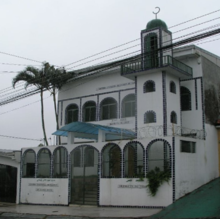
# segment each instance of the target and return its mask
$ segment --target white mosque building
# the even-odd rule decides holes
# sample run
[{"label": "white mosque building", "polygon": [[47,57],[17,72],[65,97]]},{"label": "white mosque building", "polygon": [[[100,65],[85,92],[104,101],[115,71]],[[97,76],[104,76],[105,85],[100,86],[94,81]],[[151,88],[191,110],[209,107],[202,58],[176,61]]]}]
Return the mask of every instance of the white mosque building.
[{"label": "white mosque building", "polygon": [[[62,205],[79,204],[103,206],[160,208],[167,206],[186,194],[219,176],[219,147],[218,130],[214,123],[218,119],[219,107],[217,95],[220,79],[220,58],[198,47],[193,45],[172,49],[172,34],[168,29],[166,23],[158,18],[147,23],[146,29],[141,31],[141,41],[142,55],[110,68],[106,65],[100,66],[101,71],[91,69],[79,71],[59,92],[58,99],[59,121],[60,129],[53,134],[61,137],[61,142],[59,146],[28,148],[22,148],[20,180],[18,203]],[[158,174],[163,174],[169,178],[168,182],[163,182],[155,193],[149,190],[148,183],[149,173],[158,181]]]}]

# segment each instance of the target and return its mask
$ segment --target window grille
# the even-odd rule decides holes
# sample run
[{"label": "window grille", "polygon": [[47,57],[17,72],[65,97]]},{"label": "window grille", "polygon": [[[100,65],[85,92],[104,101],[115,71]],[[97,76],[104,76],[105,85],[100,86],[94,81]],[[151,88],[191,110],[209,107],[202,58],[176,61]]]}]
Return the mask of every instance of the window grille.
[{"label": "window grille", "polygon": [[120,178],[121,176],[121,151],[118,145],[114,144],[109,144],[103,148],[102,153],[102,177],[111,178]]},{"label": "window grille", "polygon": [[41,149],[38,153],[38,168],[37,177],[40,178],[49,178],[50,176],[50,170],[51,158],[51,154],[49,150],[47,149]]},{"label": "window grille", "polygon": [[140,144],[141,143],[134,142],[130,142],[132,143],[127,144],[124,149],[124,176],[129,178],[134,177],[143,177],[144,175],[144,166],[143,157],[144,153],[143,148]]},{"label": "window grille", "polygon": [[78,106],[76,104],[73,104],[69,105],[66,109],[66,124],[70,124],[69,123],[78,121]]},{"label": "window grille", "polygon": [[149,111],[145,113],[144,118],[144,122],[145,124],[150,123],[156,123],[156,113],[153,111]]},{"label": "window grille", "polygon": [[168,145],[165,141],[157,140],[151,145],[147,148],[148,160],[147,158],[148,167],[147,165],[148,171],[154,170],[156,167],[158,168],[162,171],[170,171],[170,165],[171,167],[170,160],[170,150]]},{"label": "window grille", "polygon": [[100,105],[101,111],[100,109],[101,114],[100,116],[100,120],[115,119],[117,118],[117,103],[115,99],[113,98],[107,98],[103,100]]},{"label": "window grille", "polygon": [[176,86],[174,82],[172,82],[174,81],[170,82],[170,92],[176,94]]},{"label": "window grille", "polygon": [[96,121],[96,103],[93,101],[89,101],[85,103],[83,107],[83,121],[85,122]]},{"label": "window grille", "polygon": [[144,37],[144,53],[146,54],[144,60],[144,65],[145,69],[147,68],[151,68],[158,67],[159,62],[158,53],[158,38],[156,33],[150,33]]},{"label": "window grille", "polygon": [[67,168],[68,170],[67,163],[68,153],[66,149],[62,147],[59,147],[55,149],[53,159],[53,168],[54,166],[53,173],[53,177],[56,178],[66,178],[67,176]]},{"label": "window grille", "polygon": [[189,89],[185,87],[181,87],[181,110],[184,111],[191,110],[191,93]]},{"label": "window grille", "polygon": [[85,166],[88,167],[93,167],[94,165],[94,148],[88,147],[86,149],[85,147],[84,162]]},{"label": "window grille", "polygon": [[81,148],[76,148],[75,150],[74,148],[73,155],[73,162],[72,162],[75,168],[76,167],[81,167],[82,158],[81,155]]},{"label": "window grille", "polygon": [[130,94],[125,97],[124,98],[122,101],[122,118],[129,117],[134,117],[135,115],[135,94]]},{"label": "window grille", "polygon": [[155,82],[151,80],[150,81],[146,81],[144,84],[144,93],[153,92],[155,91]]},{"label": "window grille", "polygon": [[170,116],[171,118],[171,123],[177,124],[177,116],[175,112],[173,111],[172,111]]},{"label": "window grille", "polygon": [[190,153],[196,153],[196,143],[195,142],[187,141],[181,141],[181,145],[180,143],[181,147],[181,152]]},{"label": "window grille", "polygon": [[22,170],[22,177],[33,178],[35,177],[35,167],[36,155],[34,151],[32,150],[29,150],[25,151],[25,152],[23,156],[23,161],[22,165],[23,163]]}]

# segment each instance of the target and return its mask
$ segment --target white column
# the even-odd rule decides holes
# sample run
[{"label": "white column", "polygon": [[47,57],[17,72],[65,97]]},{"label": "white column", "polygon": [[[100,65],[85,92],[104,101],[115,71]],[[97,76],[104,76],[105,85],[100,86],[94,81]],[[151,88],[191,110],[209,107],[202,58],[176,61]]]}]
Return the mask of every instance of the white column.
[{"label": "white column", "polygon": [[104,131],[99,129],[98,132],[98,142],[104,142],[105,140],[105,132]]},{"label": "white column", "polygon": [[74,132],[68,132],[68,144],[74,144]]}]

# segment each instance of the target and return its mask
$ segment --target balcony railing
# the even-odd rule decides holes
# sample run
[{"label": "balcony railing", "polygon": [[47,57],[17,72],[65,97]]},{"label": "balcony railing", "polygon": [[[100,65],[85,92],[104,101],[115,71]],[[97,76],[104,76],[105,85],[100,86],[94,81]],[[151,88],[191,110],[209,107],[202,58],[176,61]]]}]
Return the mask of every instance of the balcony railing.
[{"label": "balcony railing", "polygon": [[143,58],[136,60],[130,62],[122,65],[121,67],[122,75],[130,74],[136,72],[138,72],[150,69],[164,67],[170,65],[186,73],[190,76],[192,76],[193,72],[192,68],[185,64],[172,57],[167,55],[162,57],[162,61],[161,59],[157,57],[158,58],[151,57],[150,59],[149,57]]}]

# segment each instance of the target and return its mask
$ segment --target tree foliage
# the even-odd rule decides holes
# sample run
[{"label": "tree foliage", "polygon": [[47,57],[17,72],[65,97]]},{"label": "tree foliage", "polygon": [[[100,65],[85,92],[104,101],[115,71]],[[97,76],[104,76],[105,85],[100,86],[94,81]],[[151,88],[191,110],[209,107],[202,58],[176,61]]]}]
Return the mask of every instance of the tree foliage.
[{"label": "tree foliage", "polygon": [[50,64],[46,62],[42,64],[44,66],[40,69],[31,66],[27,66],[24,70],[19,72],[13,79],[12,81],[12,85],[15,89],[16,84],[20,81],[24,81],[25,83],[24,88],[26,89],[30,86],[34,85],[36,87],[40,90],[41,102],[41,108],[42,126],[44,137],[44,139],[47,146],[49,144],[48,143],[46,135],[44,117],[43,95],[43,91],[48,90],[53,95],[54,107],[57,126],[57,129],[59,129],[58,122],[58,118],[56,106],[56,91],[62,87],[72,76],[73,78],[73,73],[66,72],[64,69],[55,69],[55,67],[50,65]]}]

